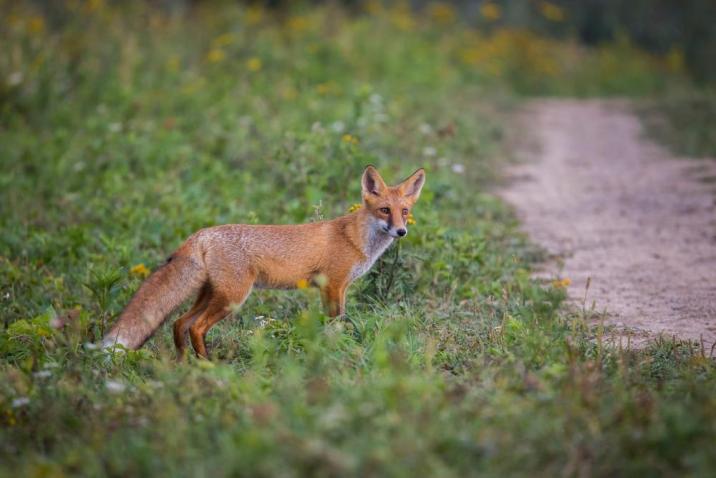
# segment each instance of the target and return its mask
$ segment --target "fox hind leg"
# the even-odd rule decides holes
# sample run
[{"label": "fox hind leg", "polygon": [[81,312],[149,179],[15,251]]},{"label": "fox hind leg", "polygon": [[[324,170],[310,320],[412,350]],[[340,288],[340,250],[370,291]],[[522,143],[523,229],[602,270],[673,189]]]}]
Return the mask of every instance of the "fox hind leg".
[{"label": "fox hind leg", "polygon": [[211,299],[211,288],[209,284],[205,284],[201,289],[193,306],[173,324],[173,336],[175,345],[177,352],[177,359],[182,360],[185,355],[186,345],[186,336],[189,328],[207,308]]},{"label": "fox hind leg", "polygon": [[221,287],[221,290],[228,291],[228,294],[214,294],[211,299],[208,306],[204,311],[194,322],[190,327],[189,332],[192,345],[197,355],[204,358],[208,359],[205,340],[206,335],[211,327],[229,315],[229,306],[241,306],[250,293],[252,289],[255,277],[252,275],[247,275],[243,280],[230,282],[230,287],[227,286]]}]

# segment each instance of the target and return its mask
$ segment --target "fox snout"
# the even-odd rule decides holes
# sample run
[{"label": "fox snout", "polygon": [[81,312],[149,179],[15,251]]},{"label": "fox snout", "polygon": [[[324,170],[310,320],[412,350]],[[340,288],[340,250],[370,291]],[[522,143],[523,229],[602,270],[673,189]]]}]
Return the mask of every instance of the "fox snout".
[{"label": "fox snout", "polygon": [[408,234],[408,230],[406,228],[402,227],[387,227],[386,226],[385,231],[393,237],[404,237]]},{"label": "fox snout", "polygon": [[407,228],[403,226],[396,227],[392,227],[386,223],[385,223],[382,228],[384,232],[388,234],[392,237],[397,238],[403,237],[407,235]]}]

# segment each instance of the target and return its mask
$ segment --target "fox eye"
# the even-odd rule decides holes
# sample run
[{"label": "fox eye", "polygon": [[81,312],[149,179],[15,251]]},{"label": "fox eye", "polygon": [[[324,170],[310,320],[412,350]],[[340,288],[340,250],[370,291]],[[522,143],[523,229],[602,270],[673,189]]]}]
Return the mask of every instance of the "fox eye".
[{"label": "fox eye", "polygon": [[390,213],[390,208],[384,207],[382,208],[379,209],[379,210],[381,213],[388,214]]},{"label": "fox eye", "polygon": [[407,208],[403,208],[405,209],[402,209],[402,214],[403,216],[407,216],[409,213],[408,209]]}]

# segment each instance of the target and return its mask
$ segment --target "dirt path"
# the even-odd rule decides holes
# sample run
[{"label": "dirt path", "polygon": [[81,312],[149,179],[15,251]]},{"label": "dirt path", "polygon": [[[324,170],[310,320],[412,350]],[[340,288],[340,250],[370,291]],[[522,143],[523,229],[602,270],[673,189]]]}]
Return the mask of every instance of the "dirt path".
[{"label": "dirt path", "polygon": [[549,100],[532,103],[518,123],[530,140],[517,147],[522,164],[511,171],[509,184],[501,195],[515,206],[527,233],[557,259],[542,274],[571,278],[572,283],[568,289],[570,299],[581,306],[587,279],[592,278],[586,305],[595,304],[597,312],[607,311],[607,324],[634,331],[641,337],[664,334],[705,341],[708,348],[716,339],[716,190],[716,161],[678,159],[643,136],[640,123],[624,102],[604,101]]}]

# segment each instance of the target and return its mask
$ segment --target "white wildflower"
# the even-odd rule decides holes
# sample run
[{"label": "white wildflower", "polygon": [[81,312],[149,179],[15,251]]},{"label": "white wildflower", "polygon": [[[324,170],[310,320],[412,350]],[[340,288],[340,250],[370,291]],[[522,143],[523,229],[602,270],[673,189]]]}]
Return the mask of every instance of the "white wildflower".
[{"label": "white wildflower", "polygon": [[18,397],[11,402],[11,407],[16,408],[22,407],[29,404],[31,400],[27,397]]},{"label": "white wildflower", "polygon": [[432,157],[436,156],[437,152],[437,151],[434,147],[430,146],[428,146],[423,149],[423,155],[427,157]]},{"label": "white wildflower", "polygon": [[126,388],[126,384],[120,381],[112,380],[108,380],[105,382],[105,386],[108,391],[112,393],[122,393]]},{"label": "white wildflower", "polygon": [[37,378],[47,378],[51,376],[52,374],[53,373],[49,370],[42,370],[34,373],[33,374],[34,377]]},{"label": "white wildflower", "polygon": [[332,123],[331,128],[334,132],[338,133],[342,133],[345,129],[345,123],[341,121],[334,121],[336,122]]},{"label": "white wildflower", "polygon": [[22,83],[23,79],[23,73],[19,71],[17,71],[10,74],[7,79],[7,84],[10,86],[16,86]]},{"label": "white wildflower", "polygon": [[457,174],[461,174],[465,172],[465,168],[463,164],[459,163],[454,163],[451,168],[453,172]]},{"label": "white wildflower", "polygon": [[430,135],[433,131],[433,129],[431,125],[427,123],[422,123],[419,127],[419,131],[424,135]]}]

